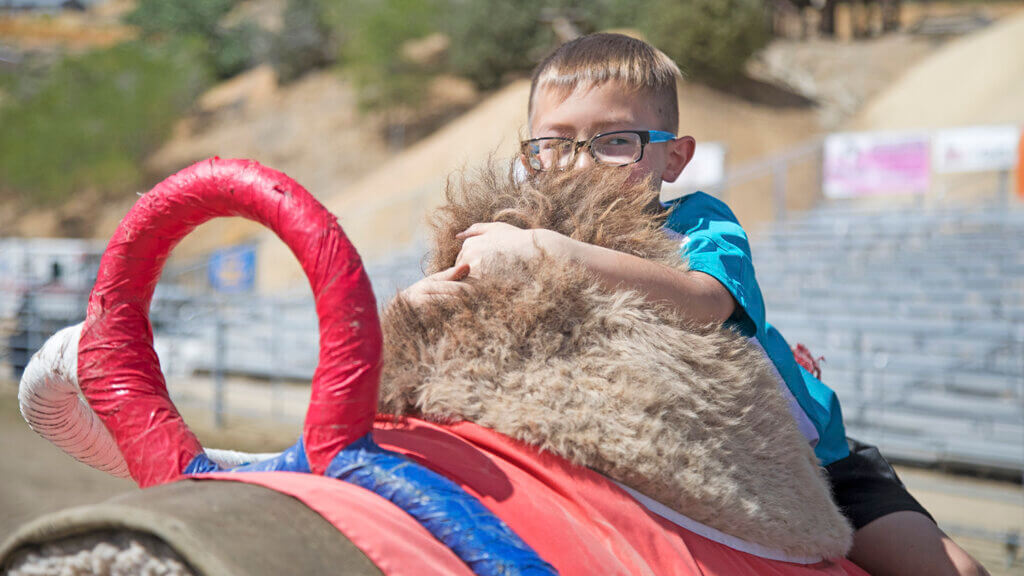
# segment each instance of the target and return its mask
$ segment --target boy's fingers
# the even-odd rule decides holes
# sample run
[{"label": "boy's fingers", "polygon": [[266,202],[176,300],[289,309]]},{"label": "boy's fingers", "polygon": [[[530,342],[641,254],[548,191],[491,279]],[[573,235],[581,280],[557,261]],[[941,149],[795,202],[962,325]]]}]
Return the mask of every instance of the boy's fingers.
[{"label": "boy's fingers", "polygon": [[470,272],[470,268],[469,264],[461,263],[462,264],[457,264],[450,269],[452,273],[449,278],[452,281],[459,281],[464,279],[468,276]]},{"label": "boy's fingers", "polygon": [[416,303],[420,303],[433,300],[446,300],[454,298],[471,291],[472,287],[466,283],[440,281],[434,283],[427,289],[411,296],[410,301]]},{"label": "boy's fingers", "polygon": [[491,223],[474,223],[462,232],[456,234],[456,239],[463,239],[482,234],[486,232]]},{"label": "boy's fingers", "polygon": [[454,295],[471,289],[472,287],[468,284],[461,282],[437,282],[430,287],[425,293],[432,296],[437,295]]},{"label": "boy's fingers", "polygon": [[447,300],[472,291],[473,287],[467,283],[456,281],[435,280],[428,282],[421,282],[399,293],[399,296],[412,305],[417,306],[433,300]]},{"label": "boy's fingers", "polygon": [[487,222],[485,223],[477,223],[473,224],[463,231],[454,235],[458,239],[463,239],[475,236],[478,236],[491,231],[498,231],[504,229],[520,229],[516,226],[502,222]]},{"label": "boy's fingers", "polygon": [[455,265],[449,268],[435,273],[425,277],[425,280],[434,281],[457,281],[465,278],[468,274],[468,264],[461,264],[457,262]]},{"label": "boy's fingers", "polygon": [[463,231],[456,234],[455,237],[458,239],[463,239],[474,233],[477,227],[477,224],[472,224],[467,228]]},{"label": "boy's fingers", "polygon": [[468,264],[456,262],[454,266],[427,277],[434,282],[457,282],[465,278],[469,275],[469,266]]},{"label": "boy's fingers", "polygon": [[472,268],[478,263],[478,259],[472,259],[471,261],[472,256],[467,255],[465,251],[461,251],[457,256],[455,265],[452,269],[457,269],[461,272],[465,268],[465,275],[469,275]]}]

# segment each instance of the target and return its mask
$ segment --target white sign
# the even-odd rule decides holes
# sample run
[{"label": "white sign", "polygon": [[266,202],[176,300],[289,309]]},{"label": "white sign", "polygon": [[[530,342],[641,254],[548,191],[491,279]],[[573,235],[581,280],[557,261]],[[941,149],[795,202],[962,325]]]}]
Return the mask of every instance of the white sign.
[{"label": "white sign", "polygon": [[1018,145],[1021,135],[1021,127],[1014,125],[1000,125],[998,126],[982,126],[948,129],[937,132],[933,138],[932,153],[932,163],[936,173],[956,173],[1012,170],[1017,162]]},{"label": "white sign", "polygon": [[725,164],[726,148],[724,144],[715,142],[709,143],[700,143],[696,145],[694,156],[676,181],[671,183],[665,182],[662,187],[661,198],[662,202],[667,202],[681,196],[701,190],[706,190],[720,187],[725,178]]},{"label": "white sign", "polygon": [[918,133],[878,132],[874,133],[847,133],[831,134],[825,139],[823,176],[825,196],[832,198],[843,198],[880,195],[926,192],[930,184],[929,151],[929,138],[927,134]]}]

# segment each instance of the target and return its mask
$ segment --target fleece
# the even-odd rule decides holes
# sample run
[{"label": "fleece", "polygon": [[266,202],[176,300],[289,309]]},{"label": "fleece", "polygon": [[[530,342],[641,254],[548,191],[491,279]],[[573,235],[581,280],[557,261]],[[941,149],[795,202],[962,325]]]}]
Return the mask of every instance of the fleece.
[{"label": "fleece", "polygon": [[[411,415],[441,423],[468,420],[602,473],[691,518],[736,537],[797,556],[844,557],[852,542],[852,529],[832,501],[827,481],[810,447],[797,428],[765,355],[743,336],[722,325],[693,325],[666,302],[651,301],[628,287],[606,286],[582,265],[541,252],[537,258],[496,257],[488,262],[482,277],[466,279],[470,287],[454,296],[413,306],[400,294],[386,306],[382,318],[385,352],[381,384],[381,411],[397,415]],[[631,182],[626,170],[602,169],[538,175],[524,179],[493,165],[449,179],[445,202],[431,217],[433,244],[427,260],[428,274],[453,266],[462,244],[454,235],[477,222],[504,222],[525,229],[550,229],[580,241],[635,255],[686,272],[678,243],[660,230],[667,214],[653,208],[650,182]]]}]

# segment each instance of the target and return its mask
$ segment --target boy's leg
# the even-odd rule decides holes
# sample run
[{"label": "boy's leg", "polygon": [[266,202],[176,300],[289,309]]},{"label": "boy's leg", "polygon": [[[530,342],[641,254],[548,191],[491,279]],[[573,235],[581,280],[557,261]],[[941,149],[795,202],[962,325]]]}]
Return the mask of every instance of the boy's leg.
[{"label": "boy's leg", "polygon": [[880,517],[855,532],[854,545],[848,557],[855,563],[874,576],[930,574],[937,576],[984,576],[989,573],[968,554],[939,529],[930,518],[918,512],[900,511]]},{"label": "boy's leg", "polygon": [[854,545],[849,558],[875,576],[895,576],[924,574],[973,576],[987,574],[984,569],[939,529],[930,515],[908,492],[892,468],[875,447],[848,438],[850,456],[826,466],[836,502],[855,528]]}]

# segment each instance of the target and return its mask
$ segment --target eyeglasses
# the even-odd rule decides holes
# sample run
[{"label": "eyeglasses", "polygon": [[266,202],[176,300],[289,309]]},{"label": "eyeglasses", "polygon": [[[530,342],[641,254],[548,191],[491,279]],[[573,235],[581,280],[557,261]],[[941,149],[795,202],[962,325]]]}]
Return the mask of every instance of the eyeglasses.
[{"label": "eyeglasses", "polygon": [[580,149],[587,147],[595,163],[618,167],[629,165],[638,162],[642,159],[644,149],[648,143],[668,142],[676,139],[674,134],[662,131],[642,131],[624,130],[598,134],[585,141],[561,137],[544,137],[521,141],[521,151],[532,169],[537,171],[564,170],[573,166]]}]

